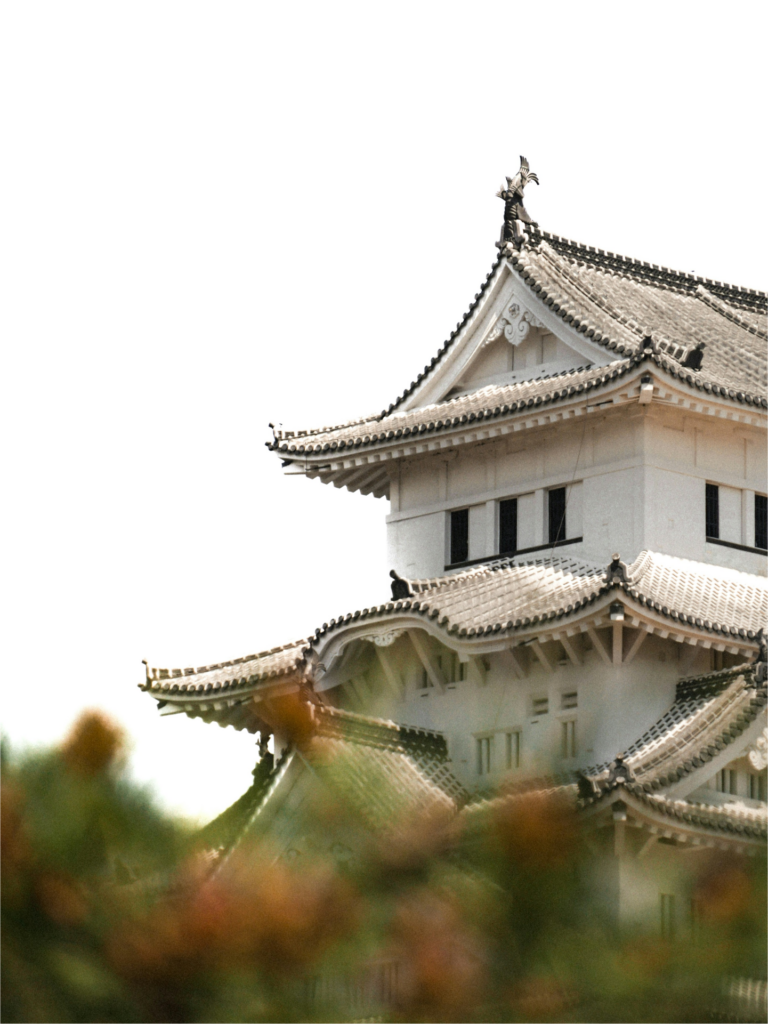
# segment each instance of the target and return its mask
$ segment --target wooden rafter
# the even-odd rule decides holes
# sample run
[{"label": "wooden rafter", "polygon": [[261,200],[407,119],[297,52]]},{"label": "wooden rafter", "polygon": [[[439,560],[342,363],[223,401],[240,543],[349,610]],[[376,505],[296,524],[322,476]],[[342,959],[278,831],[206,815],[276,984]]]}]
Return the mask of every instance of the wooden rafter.
[{"label": "wooden rafter", "polygon": [[421,635],[419,631],[414,629],[407,631],[418,657],[422,664],[432,685],[444,693],[446,685],[445,680],[436,659],[432,653],[425,638]]}]

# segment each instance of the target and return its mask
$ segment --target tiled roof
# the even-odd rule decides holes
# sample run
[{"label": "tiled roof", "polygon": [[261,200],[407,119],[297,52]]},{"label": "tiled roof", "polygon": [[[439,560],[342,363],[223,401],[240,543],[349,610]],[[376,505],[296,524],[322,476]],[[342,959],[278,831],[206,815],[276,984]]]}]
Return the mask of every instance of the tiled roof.
[{"label": "tiled roof", "polygon": [[690,826],[700,827],[717,832],[722,832],[737,836],[765,841],[768,834],[766,825],[767,819],[765,814],[744,812],[732,807],[717,808],[689,803],[683,800],[672,800],[662,795],[649,795],[639,787],[630,783],[623,787],[649,809]]},{"label": "tiled roof", "polygon": [[221,856],[226,856],[235,846],[240,839],[244,830],[251,821],[273,787],[274,781],[283,766],[282,760],[275,765],[271,755],[267,755],[256,766],[253,772],[254,781],[240,798],[193,836],[195,846],[216,852]]},{"label": "tiled roof", "polygon": [[413,597],[368,608],[334,619],[315,632],[314,643],[330,631],[370,618],[413,611],[434,620],[450,634],[463,639],[530,628],[567,617],[615,589],[674,622],[679,622],[713,634],[752,641],[760,628],[768,619],[768,579],[653,552],[643,551],[627,570],[628,582],[608,582],[607,569],[575,559],[549,557],[520,563],[512,557],[494,560],[456,574],[425,580],[409,581]]},{"label": "tiled roof", "polygon": [[[669,786],[707,764],[736,739],[765,709],[768,698],[765,685],[757,685],[752,666],[739,666],[731,669],[680,681],[677,685],[676,698],[670,709],[648,730],[629,747],[622,756],[631,771],[634,791],[651,795]],[[598,782],[605,782],[612,766],[605,764],[593,769],[588,769],[585,774]]]},{"label": "tiled roof", "polygon": [[390,830],[415,812],[440,810],[453,813],[468,797],[462,786],[453,776],[447,761],[447,749],[442,734],[397,725],[331,709],[315,709],[319,711],[317,735],[303,753],[316,772],[373,830]]},{"label": "tiled roof", "polygon": [[373,418],[305,435],[296,435],[280,441],[276,447],[289,455],[340,450],[459,427],[479,421],[513,413],[584,393],[613,382],[626,374],[638,363],[624,358],[602,367],[584,366],[511,384],[490,386],[425,407],[391,415],[383,420]]},{"label": "tiled roof", "polygon": [[[313,732],[301,743],[299,756],[310,765],[315,775],[335,793],[369,827],[380,832],[393,831],[416,811],[453,813],[468,800],[468,794],[451,772],[444,735],[440,733],[355,714],[315,703],[312,707]],[[258,764],[254,772],[254,783],[234,804],[201,830],[195,837],[196,846],[210,849],[218,854],[212,866],[217,869],[247,835],[259,811],[264,808],[277,788],[277,783],[298,754],[293,747],[288,747],[274,767],[270,754]]]},{"label": "tiled roof", "polygon": [[[666,271],[656,279],[637,269],[637,264],[617,257],[613,266],[597,263],[584,248],[571,244],[557,248],[544,238],[538,244],[524,249],[510,259],[530,288],[551,308],[587,336],[619,352],[638,352],[648,334],[680,360],[700,341],[706,344],[700,378],[762,396],[766,389],[765,295],[710,283],[710,288],[692,276]],[[719,287],[721,295],[709,290]]]},{"label": "tiled roof", "polygon": [[716,636],[750,642],[768,619],[768,580],[762,577],[644,550],[627,570],[628,582],[609,582],[606,568],[572,558],[553,557],[521,562],[512,557],[497,559],[455,574],[410,582],[411,598],[383,603],[334,618],[317,629],[312,637],[257,655],[196,669],[151,669],[141,687],[160,699],[179,703],[238,698],[270,680],[286,678],[305,669],[311,646],[333,631],[351,625],[404,613],[426,617],[460,640],[534,629],[578,613],[614,589],[669,620]]},{"label": "tiled roof", "polygon": [[147,678],[142,688],[157,692],[194,695],[214,694],[224,689],[251,687],[261,682],[289,674],[302,669],[309,644],[309,640],[299,640],[294,642],[259,653],[228,661],[194,668],[147,668]]},{"label": "tiled roof", "polygon": [[[767,375],[766,294],[652,265],[576,243],[545,232],[533,231],[529,243],[509,255],[509,261],[532,292],[568,325],[596,343],[630,361],[622,372],[644,359],[651,359],[661,370],[715,396],[765,408]],[[516,412],[531,399],[552,403],[569,396],[553,377],[547,385],[526,390],[522,384],[484,390],[484,398],[462,404],[442,403],[406,414],[392,414],[435,370],[468,322],[501,266],[501,257],[495,263],[467,313],[430,363],[394,403],[381,413],[336,426],[296,432],[276,431],[272,449],[291,454],[317,454],[340,448],[387,442],[401,429],[406,436],[422,426],[437,430],[460,425],[463,414],[504,415]],[[682,365],[693,348],[702,341],[705,345],[701,369],[693,372]],[[594,371],[591,379],[597,387],[605,383],[604,373]],[[653,352],[644,352],[645,338],[653,338]]]}]

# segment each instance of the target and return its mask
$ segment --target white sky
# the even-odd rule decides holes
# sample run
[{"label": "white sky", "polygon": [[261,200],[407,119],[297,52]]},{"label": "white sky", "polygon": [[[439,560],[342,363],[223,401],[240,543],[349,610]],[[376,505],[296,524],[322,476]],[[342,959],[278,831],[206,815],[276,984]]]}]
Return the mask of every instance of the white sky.
[{"label": "white sky", "polygon": [[493,194],[524,152],[542,182],[527,189],[526,206],[543,228],[603,248],[737,284],[762,287],[766,218],[764,92],[765,5],[750,3],[339,3],[38,3],[21,0],[2,5],[0,30],[3,160],[4,393],[6,586],[3,727],[16,745],[56,741],[83,707],[100,706],[120,720],[133,736],[133,774],[151,783],[166,806],[207,819],[245,790],[256,755],[253,737],[176,716],[163,719],[136,685],[143,677],[142,663],[182,667],[237,657],[307,634],[326,619],[388,596],[383,501],[280,475],[279,461],[264,448],[270,420],[292,429],[333,423],[386,407],[434,354],[466,309],[495,257],[503,205]]}]

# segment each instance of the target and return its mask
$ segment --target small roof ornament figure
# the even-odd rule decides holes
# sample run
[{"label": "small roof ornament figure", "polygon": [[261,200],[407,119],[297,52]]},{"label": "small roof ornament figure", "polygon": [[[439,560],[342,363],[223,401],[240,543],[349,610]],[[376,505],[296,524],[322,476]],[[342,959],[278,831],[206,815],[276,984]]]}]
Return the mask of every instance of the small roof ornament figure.
[{"label": "small roof ornament figure", "polygon": [[524,238],[525,225],[539,226],[531,219],[523,204],[523,195],[525,187],[530,180],[539,185],[538,175],[530,171],[527,157],[520,156],[520,169],[514,178],[506,177],[506,189],[503,185],[496,195],[505,201],[504,222],[500,239],[496,246],[502,249],[508,242],[519,248]]},{"label": "small roof ornament figure", "polygon": [[755,684],[759,686],[764,685],[768,680],[768,642],[764,631],[764,627],[761,626],[756,635],[759,646],[753,662],[754,668],[754,676]]}]

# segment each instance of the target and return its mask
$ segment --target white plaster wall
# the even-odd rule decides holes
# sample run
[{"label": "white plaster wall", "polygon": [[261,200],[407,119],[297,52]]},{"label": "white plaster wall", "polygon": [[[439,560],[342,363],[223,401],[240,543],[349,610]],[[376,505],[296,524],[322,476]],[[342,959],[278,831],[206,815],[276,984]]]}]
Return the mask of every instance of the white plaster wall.
[{"label": "white plaster wall", "polygon": [[[397,506],[389,519],[399,540],[393,544],[393,566],[405,575],[430,576],[442,573],[446,562],[445,541],[424,543],[424,515],[471,506],[471,559],[496,555],[496,502],[506,497],[518,497],[518,548],[528,548],[546,543],[546,490],[576,482],[568,497],[567,537],[583,536],[583,542],[560,552],[604,563],[617,551],[627,562],[648,549],[765,575],[767,562],[763,555],[705,543],[705,483],[710,482],[720,486],[721,539],[746,546],[754,543],[754,493],[767,493],[765,437],[755,430],[654,405],[642,408],[635,406],[485,442],[466,449],[415,460],[401,467]],[[414,539],[404,539],[412,516]]]},{"label": "white plaster wall", "polygon": [[387,554],[389,566],[406,578],[422,578],[435,575],[441,575],[447,561],[446,550],[446,513],[438,512],[388,524],[387,530]]},{"label": "white plaster wall", "polygon": [[635,500],[637,476],[642,472],[639,467],[604,472],[584,478],[582,486],[584,557],[602,563],[609,561],[613,553],[619,553],[624,561],[631,562],[643,547],[640,510]]},{"label": "white plaster wall", "polygon": [[645,473],[645,535],[642,539],[643,546],[655,551],[701,561],[706,560],[705,545],[705,479],[698,479],[694,476],[649,465]]},{"label": "white plaster wall", "polygon": [[[454,773],[472,791],[498,784],[506,774],[504,741],[506,730],[520,729],[522,736],[521,773],[547,772],[593,765],[614,758],[665,713],[674,701],[675,684],[680,675],[677,650],[683,646],[649,636],[631,665],[607,666],[593,649],[583,649],[584,663],[576,667],[562,655],[549,674],[528,649],[517,649],[517,656],[526,666],[527,678],[518,679],[507,651],[489,655],[485,686],[469,678],[449,685],[444,694],[432,687],[421,689],[423,671],[406,635],[388,649],[405,686],[403,699],[395,699],[376,666],[369,674],[371,700],[363,707],[348,705],[351,709],[446,733]],[[477,775],[476,740],[478,734],[492,735],[494,746],[494,770],[489,777]],[[576,718],[578,757],[563,762],[560,755],[562,721]],[[549,697],[549,713],[539,717],[532,716],[531,700],[535,696]],[[575,690],[579,693],[576,711],[561,709],[561,694]],[[550,644],[546,647],[551,658],[559,645]],[[703,663],[694,670],[707,671],[710,665]],[[628,631],[626,643],[630,643],[635,631]]]}]

